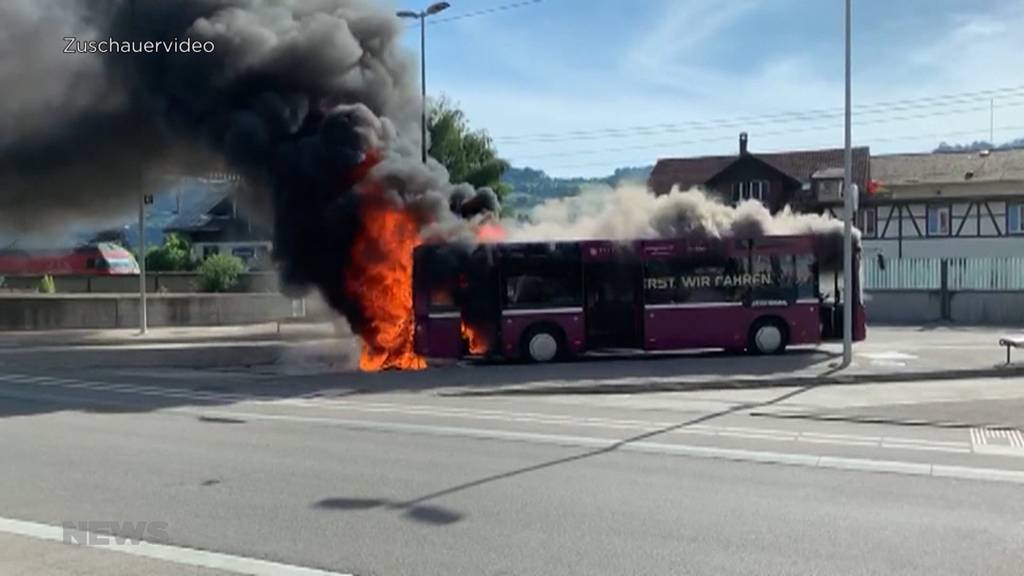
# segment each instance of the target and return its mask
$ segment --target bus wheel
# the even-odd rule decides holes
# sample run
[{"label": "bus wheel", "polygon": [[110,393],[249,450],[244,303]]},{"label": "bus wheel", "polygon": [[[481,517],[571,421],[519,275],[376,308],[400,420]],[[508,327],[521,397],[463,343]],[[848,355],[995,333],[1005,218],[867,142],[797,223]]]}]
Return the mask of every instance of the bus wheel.
[{"label": "bus wheel", "polygon": [[748,348],[751,353],[758,354],[778,354],[784,351],[788,342],[788,331],[785,325],[781,320],[774,318],[760,320],[751,328]]},{"label": "bus wheel", "polygon": [[554,327],[540,326],[529,330],[524,334],[521,344],[523,357],[531,362],[539,363],[550,362],[561,356],[564,352],[560,335]]}]

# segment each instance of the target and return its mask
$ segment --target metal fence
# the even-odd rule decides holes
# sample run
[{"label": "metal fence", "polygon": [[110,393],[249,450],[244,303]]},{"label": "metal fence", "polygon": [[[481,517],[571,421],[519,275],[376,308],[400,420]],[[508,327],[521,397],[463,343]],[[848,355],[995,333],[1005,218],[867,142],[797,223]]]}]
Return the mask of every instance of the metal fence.
[{"label": "metal fence", "polygon": [[863,265],[864,290],[931,290],[954,291],[1024,291],[1024,257],[997,258],[919,258],[887,259],[883,262],[875,258],[865,258]]},{"label": "metal fence", "polygon": [[960,258],[946,259],[948,271],[948,289],[955,291],[973,290],[984,291],[1017,291],[1024,290],[1024,256],[1014,258]]},{"label": "metal fence", "polygon": [[887,259],[883,263],[876,258],[865,258],[863,265],[864,290],[938,290],[941,286],[941,259],[921,258]]}]

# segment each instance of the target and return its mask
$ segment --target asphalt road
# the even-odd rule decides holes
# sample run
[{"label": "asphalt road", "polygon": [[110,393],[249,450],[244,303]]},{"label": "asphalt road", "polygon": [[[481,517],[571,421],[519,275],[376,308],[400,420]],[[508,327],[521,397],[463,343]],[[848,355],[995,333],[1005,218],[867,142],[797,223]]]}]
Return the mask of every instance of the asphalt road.
[{"label": "asphalt road", "polygon": [[[0,376],[0,518],[56,526],[68,521],[166,522],[168,545],[346,573],[365,574],[1019,574],[1024,561],[1024,452],[1011,439],[972,432],[997,409],[1002,417],[1011,406],[1024,407],[1024,386],[1001,379],[859,386],[687,392],[623,395],[465,396],[441,382],[385,391],[369,392],[366,379],[340,374],[292,376],[233,371],[140,370],[55,370],[39,366]],[[48,555],[39,555],[35,573],[49,574]],[[463,368],[486,380],[488,367]],[[194,567],[182,565],[179,574],[197,574]],[[530,368],[521,368],[520,378],[530,380]]]}]

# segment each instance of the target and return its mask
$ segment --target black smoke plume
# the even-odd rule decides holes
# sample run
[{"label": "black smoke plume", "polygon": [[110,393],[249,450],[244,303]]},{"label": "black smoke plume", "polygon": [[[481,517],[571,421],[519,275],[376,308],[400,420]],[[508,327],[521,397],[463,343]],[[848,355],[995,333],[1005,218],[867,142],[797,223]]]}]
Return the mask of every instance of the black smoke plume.
[{"label": "black smoke plume", "polygon": [[[497,208],[492,192],[452,188],[442,167],[418,162],[419,108],[414,62],[397,45],[403,27],[391,12],[359,0],[7,0],[0,5],[0,43],[21,48],[0,54],[0,84],[5,92],[0,104],[0,230],[15,232],[59,230],[68,222],[130,212],[147,173],[195,174],[228,168],[246,179],[251,209],[275,223],[275,254],[287,285],[314,285],[359,328],[359,310],[344,298],[344,273],[352,242],[361,226],[357,180],[368,170],[393,204],[407,207],[423,227],[450,238],[462,234],[455,212],[468,215]],[[186,53],[158,49],[144,53],[146,42],[183,43],[214,48]],[[103,40],[117,43],[118,52],[100,53]],[[70,49],[88,53],[66,53],[64,37],[75,41]]]}]

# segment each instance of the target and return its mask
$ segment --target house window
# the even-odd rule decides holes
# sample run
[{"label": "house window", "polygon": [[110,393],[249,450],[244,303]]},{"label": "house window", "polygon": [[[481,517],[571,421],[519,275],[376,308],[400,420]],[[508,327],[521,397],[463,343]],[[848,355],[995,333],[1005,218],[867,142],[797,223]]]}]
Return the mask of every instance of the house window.
[{"label": "house window", "polygon": [[744,201],[752,199],[763,202],[767,195],[769,187],[767,180],[754,180],[743,182],[737,182],[733,184],[732,199],[734,204],[738,204]]},{"label": "house window", "polygon": [[1008,234],[1019,235],[1024,235],[1024,203],[1007,203],[1007,228]]},{"label": "house window", "polygon": [[768,185],[767,181],[761,180],[756,180],[749,182],[749,198],[763,202],[767,194]]},{"label": "house window", "polygon": [[868,238],[875,238],[877,235],[877,209],[873,207],[862,209],[860,213],[860,227],[863,237]]},{"label": "house window", "polygon": [[733,192],[732,199],[734,204],[738,204],[744,200],[748,198],[748,193],[749,195],[747,184],[746,182],[737,182],[733,184]]},{"label": "house window", "polygon": [[951,224],[950,218],[951,212],[950,207],[948,206],[929,206],[927,210],[927,232],[928,236],[950,236]]}]

